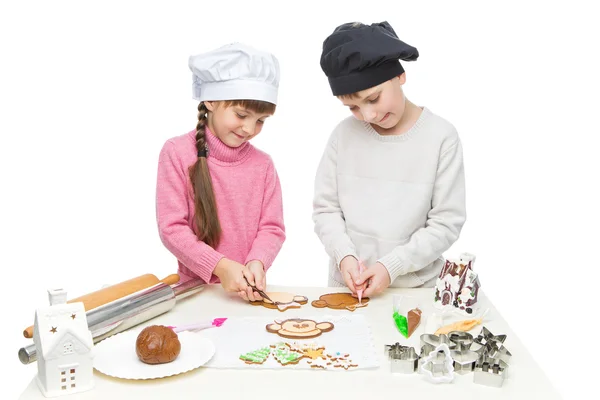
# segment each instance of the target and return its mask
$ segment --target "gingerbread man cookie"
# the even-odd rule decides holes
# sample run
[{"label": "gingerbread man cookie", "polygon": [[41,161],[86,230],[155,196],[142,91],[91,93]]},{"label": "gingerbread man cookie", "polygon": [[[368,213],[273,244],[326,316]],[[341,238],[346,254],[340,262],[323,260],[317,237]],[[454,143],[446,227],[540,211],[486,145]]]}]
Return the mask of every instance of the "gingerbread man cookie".
[{"label": "gingerbread man cookie", "polygon": [[313,338],[321,335],[322,333],[331,331],[335,326],[329,322],[321,322],[319,323],[313,320],[301,319],[289,319],[282,321],[276,321],[272,324],[266,326],[267,331],[271,333],[275,333],[284,338],[299,339],[304,339]]},{"label": "gingerbread man cookie", "polygon": [[284,311],[290,308],[298,308],[302,305],[308,303],[308,298],[304,296],[296,295],[292,293],[282,292],[268,292],[266,293],[272,301],[265,299],[258,301],[251,301],[250,303],[253,305],[261,305],[267,308],[273,309],[277,309],[280,311]]},{"label": "gingerbread man cookie", "polygon": [[332,309],[345,309],[351,311],[355,311],[357,308],[366,306],[370,298],[362,298],[362,305],[358,300],[355,296],[354,298],[350,293],[328,293],[330,294],[321,295],[319,299],[312,302],[312,306],[318,308],[323,308],[328,307]]}]

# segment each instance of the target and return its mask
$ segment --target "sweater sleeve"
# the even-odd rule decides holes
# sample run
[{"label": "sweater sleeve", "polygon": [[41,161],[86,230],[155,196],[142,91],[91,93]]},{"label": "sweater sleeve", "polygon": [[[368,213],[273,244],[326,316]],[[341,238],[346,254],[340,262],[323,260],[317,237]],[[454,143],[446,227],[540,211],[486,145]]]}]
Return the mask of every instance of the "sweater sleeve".
[{"label": "sweater sleeve", "polygon": [[355,247],[346,231],[346,225],[343,212],[340,206],[338,197],[337,176],[337,135],[335,130],[330,138],[320,162],[317,170],[314,187],[313,210],[313,214],[314,230],[317,235],[324,246],[328,255],[334,259],[338,268],[343,258],[349,255],[353,256],[358,259]]},{"label": "sweater sleeve", "polygon": [[414,233],[406,244],[398,246],[378,261],[387,268],[392,282],[399,276],[422,269],[440,257],[458,238],[461,230],[466,220],[465,191],[465,183],[462,147],[458,138],[448,149],[443,150],[439,158],[435,182],[433,187],[432,204],[425,226]]},{"label": "sweater sleeve", "polygon": [[245,264],[253,260],[258,260],[262,262],[265,270],[269,269],[281,249],[286,237],[283,215],[282,193],[279,178],[271,160],[267,168],[265,180],[264,193],[258,230],[257,235],[253,242],[249,253],[246,259]]},{"label": "sweater sleeve", "polygon": [[217,264],[224,256],[205,243],[199,240],[189,225],[189,220],[194,217],[188,210],[187,198],[188,182],[187,167],[183,165],[172,142],[168,141],[163,147],[159,157],[156,196],[156,213],[160,239],[167,249],[180,261],[195,274],[208,283]]}]

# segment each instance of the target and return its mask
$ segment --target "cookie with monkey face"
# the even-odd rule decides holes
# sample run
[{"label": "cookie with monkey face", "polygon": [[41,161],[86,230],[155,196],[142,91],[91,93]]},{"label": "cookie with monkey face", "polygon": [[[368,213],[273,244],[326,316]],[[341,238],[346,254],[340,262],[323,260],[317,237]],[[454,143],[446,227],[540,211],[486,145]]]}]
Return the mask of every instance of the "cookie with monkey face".
[{"label": "cookie with monkey face", "polygon": [[289,320],[277,321],[266,326],[267,331],[271,333],[275,333],[284,338],[299,339],[305,339],[319,337],[322,333],[332,331],[335,326],[330,322],[317,322],[313,320],[303,319],[287,319]]}]

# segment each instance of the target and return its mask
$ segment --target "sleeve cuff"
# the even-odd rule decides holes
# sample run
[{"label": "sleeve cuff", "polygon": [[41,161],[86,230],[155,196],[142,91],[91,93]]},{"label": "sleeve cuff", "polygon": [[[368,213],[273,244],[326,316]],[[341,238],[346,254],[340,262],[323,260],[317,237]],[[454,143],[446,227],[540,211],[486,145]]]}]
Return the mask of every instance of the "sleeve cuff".
[{"label": "sleeve cuff", "polygon": [[261,262],[262,262],[265,271],[269,269],[274,261],[274,257],[270,255],[266,252],[255,251],[251,251],[246,258],[244,265],[253,260],[257,260]]},{"label": "sleeve cuff", "polygon": [[380,258],[377,262],[381,263],[387,269],[390,276],[390,282],[394,282],[397,277],[406,273],[406,268],[398,257],[392,253]]},{"label": "sleeve cuff", "polygon": [[198,268],[189,268],[199,276],[206,282],[210,282],[214,270],[219,261],[225,256],[211,248],[205,251],[200,255],[200,259],[198,261]]},{"label": "sleeve cuff", "polygon": [[347,256],[352,256],[356,258],[358,261],[358,257],[354,249],[350,247],[341,247],[340,248],[336,248],[333,252],[336,265],[337,269],[340,270],[340,264],[343,259]]}]

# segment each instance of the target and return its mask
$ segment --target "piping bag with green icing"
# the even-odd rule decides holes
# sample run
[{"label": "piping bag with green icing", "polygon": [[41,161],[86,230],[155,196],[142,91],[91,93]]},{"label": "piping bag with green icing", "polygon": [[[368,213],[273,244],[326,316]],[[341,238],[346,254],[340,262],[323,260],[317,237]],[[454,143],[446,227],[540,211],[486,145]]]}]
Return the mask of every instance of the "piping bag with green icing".
[{"label": "piping bag with green icing", "polygon": [[408,296],[394,295],[394,300],[393,317],[395,325],[400,333],[406,338],[409,338],[420,324],[421,316],[422,312],[414,298]]}]

